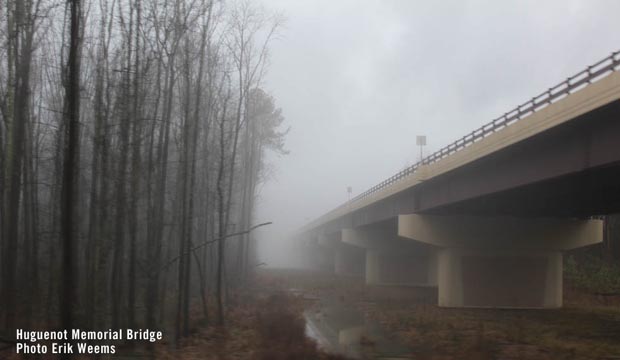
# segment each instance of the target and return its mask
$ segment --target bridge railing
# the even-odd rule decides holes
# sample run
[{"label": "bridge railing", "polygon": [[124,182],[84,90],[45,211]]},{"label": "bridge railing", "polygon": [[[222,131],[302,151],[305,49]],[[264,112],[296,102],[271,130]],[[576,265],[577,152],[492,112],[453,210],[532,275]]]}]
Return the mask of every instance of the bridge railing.
[{"label": "bridge railing", "polygon": [[606,76],[617,69],[620,64],[619,50],[582,71],[568,78],[564,81],[534,97],[524,103],[448,145],[438,150],[419,161],[353,198],[348,203],[356,202],[390,186],[411,175],[422,165],[434,163],[504,128],[568,95],[583,88],[592,83]]}]

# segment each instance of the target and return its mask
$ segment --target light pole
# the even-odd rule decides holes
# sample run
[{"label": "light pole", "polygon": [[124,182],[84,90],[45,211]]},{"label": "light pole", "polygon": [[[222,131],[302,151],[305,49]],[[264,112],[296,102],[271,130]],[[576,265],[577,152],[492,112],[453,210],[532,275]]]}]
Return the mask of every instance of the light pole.
[{"label": "light pole", "polygon": [[416,138],[416,145],[419,146],[420,150],[420,161],[424,160],[423,159],[423,148],[426,144],[426,136],[424,135],[417,135]]}]

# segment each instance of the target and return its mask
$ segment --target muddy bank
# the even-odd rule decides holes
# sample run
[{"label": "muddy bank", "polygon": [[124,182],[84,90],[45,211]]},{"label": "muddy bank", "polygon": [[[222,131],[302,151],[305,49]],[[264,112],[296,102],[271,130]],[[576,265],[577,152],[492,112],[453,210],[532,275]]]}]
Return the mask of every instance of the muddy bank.
[{"label": "muddy bank", "polygon": [[306,304],[302,297],[288,292],[271,282],[269,276],[259,278],[253,286],[238,294],[232,294],[237,298],[228,310],[226,327],[208,326],[196,327],[191,337],[182,341],[179,348],[162,345],[156,348],[155,359],[167,360],[214,359],[220,360],[233,359],[282,360],[347,360],[342,356],[328,353],[320,348],[315,341],[306,335],[306,324],[303,314]]}]

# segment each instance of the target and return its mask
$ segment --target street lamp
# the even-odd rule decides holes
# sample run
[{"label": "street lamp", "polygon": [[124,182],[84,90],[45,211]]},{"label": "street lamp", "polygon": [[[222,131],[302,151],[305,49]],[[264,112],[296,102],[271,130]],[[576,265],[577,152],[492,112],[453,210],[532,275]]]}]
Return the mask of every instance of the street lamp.
[{"label": "street lamp", "polygon": [[423,157],[423,148],[426,144],[426,136],[424,135],[420,135],[416,136],[416,145],[419,146],[420,150],[420,161],[422,161]]}]

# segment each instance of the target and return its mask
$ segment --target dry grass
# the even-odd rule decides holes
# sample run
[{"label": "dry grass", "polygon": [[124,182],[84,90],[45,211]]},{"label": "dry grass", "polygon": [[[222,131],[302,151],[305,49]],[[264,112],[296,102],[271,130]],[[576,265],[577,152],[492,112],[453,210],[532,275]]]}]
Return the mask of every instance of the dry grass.
[{"label": "dry grass", "polygon": [[316,296],[331,293],[356,307],[369,318],[380,324],[385,331],[413,349],[415,359],[530,359],[534,360],[577,359],[620,359],[620,307],[616,299],[604,298],[569,289],[565,293],[565,308],[555,310],[449,309],[436,307],[426,288],[420,292],[413,288],[390,289],[390,296],[385,296],[385,288],[377,289],[365,287],[361,282],[339,279],[330,276],[292,271],[273,271],[271,276]]},{"label": "dry grass", "polygon": [[[301,314],[303,310],[302,300],[283,291],[268,291],[269,295],[259,292],[253,293],[247,293],[238,296],[244,301],[238,303],[228,314],[228,321],[226,329],[211,327],[202,328],[189,338],[184,340],[178,349],[162,346],[158,346],[156,359],[164,360],[181,359],[185,360],[200,359],[245,359],[268,360],[346,360],[344,358],[327,354],[318,349],[317,344],[305,336],[305,323]],[[273,289],[273,284],[269,284],[268,288]]]}]

